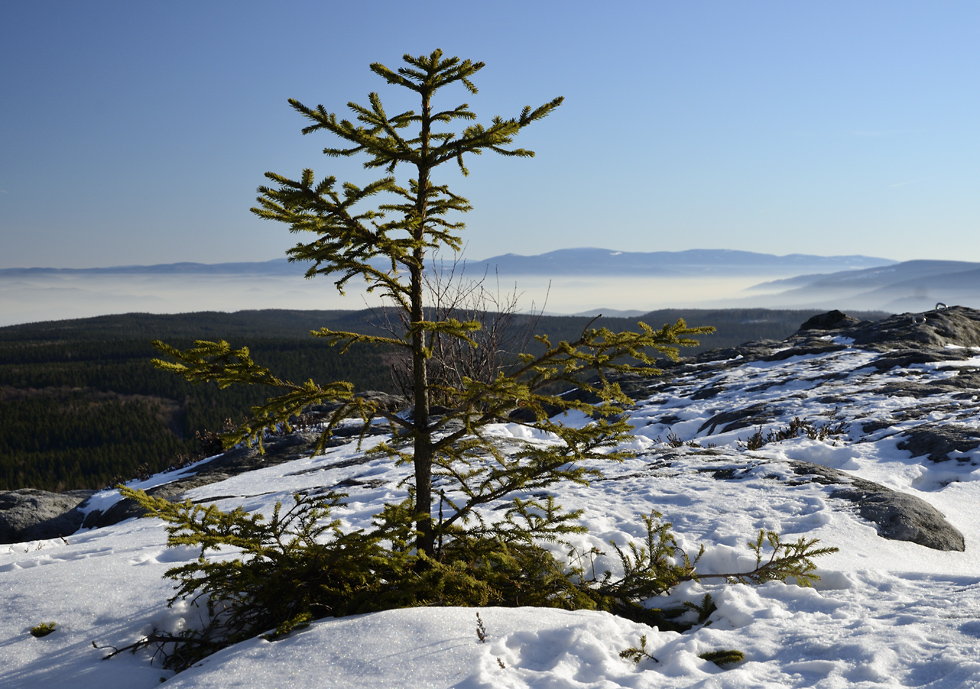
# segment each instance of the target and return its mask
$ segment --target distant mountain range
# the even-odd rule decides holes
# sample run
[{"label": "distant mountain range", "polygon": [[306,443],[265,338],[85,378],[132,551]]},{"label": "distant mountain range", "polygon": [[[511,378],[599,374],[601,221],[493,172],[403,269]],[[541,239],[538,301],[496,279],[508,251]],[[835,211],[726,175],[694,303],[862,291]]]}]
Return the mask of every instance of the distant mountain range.
[{"label": "distant mountain range", "polygon": [[[734,250],[692,250],[677,252],[625,252],[596,248],[576,248],[558,250],[534,256],[525,256],[511,253],[482,260],[466,261],[467,270],[482,272],[484,268],[503,275],[580,276],[635,276],[658,277],[708,275],[720,277],[747,275],[772,276],[791,276],[813,273],[827,273],[892,265],[897,262],[886,259],[858,255],[828,257],[802,254],[776,255]],[[264,262],[246,262],[207,264],[187,262],[152,265],[136,265],[81,269],[25,268],[0,269],[0,276],[26,276],[46,274],[109,275],[129,274],[162,275],[302,275],[308,266],[282,258]]]},{"label": "distant mountain range", "polygon": [[149,275],[303,275],[306,269],[303,265],[290,262],[285,258],[261,262],[235,262],[212,264],[188,262],[148,265],[132,265],[96,268],[14,268],[0,269],[0,277],[37,276],[48,274],[105,276],[134,274]]},{"label": "distant mountain range", "polygon": [[[829,309],[899,312],[928,310],[940,302],[980,308],[980,262],[920,260],[901,262],[866,256],[777,255],[731,250],[693,250],[677,252],[622,252],[596,248],[560,249],[533,257],[509,254],[465,262],[466,275],[478,278],[483,275],[514,276],[524,289],[535,281],[556,286],[548,307],[558,313],[595,312],[597,306],[618,308],[617,315],[644,313],[654,308],[726,308]],[[0,307],[6,301],[8,314],[0,313],[0,324],[82,315],[140,311],[171,312],[207,309],[273,308],[285,302],[296,308],[351,308],[325,302],[330,292],[317,283],[306,297],[307,281],[294,279],[304,273],[307,265],[280,260],[212,264],[186,263],[80,269],[26,268],[0,269]],[[626,295],[616,279],[636,279],[636,288]],[[179,304],[171,298],[175,289],[183,295]],[[222,289],[236,298],[219,299]]]},{"label": "distant mountain range", "polygon": [[595,248],[575,248],[558,250],[535,256],[524,256],[510,253],[467,264],[484,266],[503,274],[512,275],[528,274],[561,276],[574,275],[595,275],[660,277],[710,275],[716,277],[725,277],[745,275],[796,275],[812,273],[825,273],[892,265],[897,262],[888,259],[856,255],[828,257],[802,254],[776,255],[734,250],[713,250],[699,249],[676,252],[624,252]]},{"label": "distant mountain range", "polygon": [[956,261],[914,260],[890,265],[828,274],[804,275],[762,283],[746,291],[752,295],[745,299],[757,306],[780,307],[791,303],[795,308],[821,308],[829,303],[838,309],[874,309],[897,313],[929,310],[939,303],[980,307],[980,263]]}]

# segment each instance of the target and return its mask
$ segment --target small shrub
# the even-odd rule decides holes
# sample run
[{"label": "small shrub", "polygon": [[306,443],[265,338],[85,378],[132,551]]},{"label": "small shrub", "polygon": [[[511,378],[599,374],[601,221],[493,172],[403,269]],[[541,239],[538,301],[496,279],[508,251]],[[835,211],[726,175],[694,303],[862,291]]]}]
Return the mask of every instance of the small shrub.
[{"label": "small shrub", "polygon": [[771,429],[765,434],[761,425],[755,433],[744,441],[738,440],[738,446],[749,451],[755,451],[768,444],[803,436],[813,440],[825,441],[829,439],[833,441],[848,432],[849,424],[844,421],[835,421],[837,413],[835,408],[830,420],[822,424],[815,424],[804,418],[796,417],[784,428],[775,430]]},{"label": "small shrub", "polygon": [[[317,496],[297,494],[288,510],[277,504],[270,519],[237,508],[228,512],[187,502],[173,503],[122,486],[121,492],[167,523],[168,546],[200,548],[200,557],[165,572],[177,585],[169,605],[183,599],[206,610],[204,627],[171,635],[156,630],[139,641],[109,655],[152,647],[165,666],[179,671],[218,650],[271,629],[265,638],[275,640],[320,618],[416,606],[528,606],[605,611],[667,630],[683,632],[698,624],[706,624],[715,607],[709,594],[698,605],[689,602],[670,609],[650,608],[650,602],[685,581],[715,578],[754,584],[793,577],[804,587],[817,578],[811,558],[836,551],[832,548],[816,549],[816,539],[782,545],[777,534],[763,531],[750,545],[758,561],[753,571],[701,575],[695,571],[703,547],[693,559],[678,546],[670,525],[656,511],[644,518],[647,534],[645,544],[611,545],[620,561],[622,576],[595,573],[595,558],[603,554],[598,548],[582,554],[571,548],[568,562],[559,561],[541,542],[561,542],[564,536],[584,530],[569,522],[581,513],[564,511],[549,497],[542,501],[515,499],[501,522],[446,529],[434,558],[415,548],[411,500],[385,507],[376,518],[373,532],[344,532],[329,514],[344,496],[333,493]],[[207,559],[208,552],[239,550],[237,559]],[[477,638],[485,642],[486,629],[477,615]],[[680,619],[691,610],[697,613],[696,622],[684,622]],[[767,545],[774,551],[766,558],[763,552]]]},{"label": "small shrub", "polygon": [[[697,655],[701,659],[713,662],[720,667],[726,665],[741,662],[744,658],[744,654],[740,651],[732,649],[707,652]],[[660,661],[648,651],[646,647],[647,641],[646,635],[642,635],[638,646],[628,648],[620,652],[619,655],[622,659],[630,660],[637,664],[646,659],[659,663]]]},{"label": "small shrub", "polygon": [[[758,537],[747,545],[756,553],[756,568],[752,572],[729,575],[729,579],[742,583],[761,584],[771,581],[784,581],[791,578],[801,587],[809,588],[820,577],[814,573],[816,567],[811,558],[840,551],[837,547],[814,548],[819,539],[806,539],[802,537],[794,543],[782,544],[778,533],[764,530],[760,530]],[[764,564],[764,540],[773,549],[768,559]]]},{"label": "small shrub", "polygon": [[744,653],[737,650],[720,650],[699,654],[699,658],[712,662],[719,666],[738,663],[744,660]]},{"label": "small shrub", "polygon": [[[756,567],[750,571],[727,573],[698,573],[695,568],[704,550],[703,545],[694,558],[677,546],[671,523],[663,521],[661,513],[653,512],[644,519],[647,530],[646,546],[638,546],[632,542],[626,551],[615,543],[611,544],[620,560],[623,571],[622,578],[614,579],[608,570],[600,577],[584,578],[582,567],[572,568],[572,574],[582,580],[581,588],[598,609],[666,630],[683,632],[698,624],[705,624],[715,607],[709,594],[704,597],[700,605],[687,602],[678,607],[669,609],[650,608],[645,605],[649,600],[668,592],[681,582],[711,579],[723,579],[729,582],[758,585],[771,581],[795,580],[798,585],[809,588],[819,578],[813,558],[837,552],[837,547],[817,548],[818,539],[800,539],[793,543],[783,544],[778,533],[761,530],[756,538],[746,544],[756,555]],[[677,620],[690,609],[698,613],[697,622],[684,623]],[[767,544],[772,550],[767,559],[764,553]],[[600,555],[601,551],[594,550],[590,555]]]},{"label": "small shrub", "polygon": [[[744,660],[744,653],[740,651],[732,649],[706,652],[698,655],[699,658],[712,662],[720,667],[725,665],[738,663]],[[637,664],[646,658],[658,663],[661,662],[646,650],[647,637],[644,635],[640,637],[639,646],[627,648],[619,653],[620,657],[627,660],[631,660]]]},{"label": "small shrub", "polygon": [[30,629],[30,634],[37,638],[42,638],[54,632],[56,628],[56,623],[52,622],[47,623],[42,623]]},{"label": "small shrub", "polygon": [[686,600],[682,605],[686,608],[693,611],[697,614],[697,624],[706,626],[710,624],[709,618],[711,614],[717,610],[716,606],[711,595],[706,592],[700,604],[696,604]]},{"label": "small shrub", "polygon": [[631,660],[637,664],[644,659],[649,659],[659,663],[658,659],[649,653],[646,649],[647,638],[645,634],[640,637],[640,642],[638,647],[631,647],[624,650],[619,653],[620,657],[627,660]]}]

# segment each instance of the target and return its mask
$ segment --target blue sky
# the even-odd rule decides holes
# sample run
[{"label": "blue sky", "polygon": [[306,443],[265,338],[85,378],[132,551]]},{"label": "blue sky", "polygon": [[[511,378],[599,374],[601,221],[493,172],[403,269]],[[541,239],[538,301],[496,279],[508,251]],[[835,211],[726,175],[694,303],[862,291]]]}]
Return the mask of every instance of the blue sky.
[{"label": "blue sky", "polygon": [[465,232],[470,258],[581,246],[640,251],[727,248],[775,253],[866,254],[898,259],[929,258],[980,261],[980,4],[972,2],[617,2],[351,2],[55,2],[4,2],[0,15],[0,267],[90,267],[140,263],[249,261],[278,258],[295,240],[284,228],[249,214],[266,170],[296,176],[303,167],[360,183],[370,178],[358,160],[327,159],[320,150],[337,142],[324,134],[301,136],[302,120],[285,102],[289,96],[346,116],[346,103],[378,90],[391,112],[410,104],[368,70],[374,60],[396,68],[403,53],[422,54],[435,49],[488,64],[475,78],[480,94],[444,90],[443,106],[468,102],[483,122],[564,95],[565,103],[554,115],[524,131],[517,143],[538,153],[532,161],[485,156],[471,159],[468,179],[448,169],[444,179],[474,204]]}]

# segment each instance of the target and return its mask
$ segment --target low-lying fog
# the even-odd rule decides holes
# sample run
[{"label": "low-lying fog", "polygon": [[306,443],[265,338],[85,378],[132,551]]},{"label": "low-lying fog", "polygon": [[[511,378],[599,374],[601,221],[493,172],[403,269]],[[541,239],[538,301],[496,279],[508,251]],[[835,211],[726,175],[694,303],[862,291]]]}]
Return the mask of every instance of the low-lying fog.
[{"label": "low-lying fog", "polygon": [[[633,315],[666,308],[762,308],[905,312],[924,312],[940,302],[980,308],[980,264],[934,261],[922,261],[823,276],[814,275],[762,285],[787,274],[726,275],[718,268],[719,277],[651,277],[639,276],[561,275],[549,280],[533,274],[496,278],[491,274],[484,284],[502,296],[501,304],[517,289],[520,311],[541,310],[551,314],[582,314]],[[336,309],[358,310],[381,303],[378,296],[365,293],[363,283],[349,283],[346,297],[338,294],[330,278],[319,276],[309,281],[297,275],[249,273],[154,273],[0,272],[0,326],[132,312],[169,313],[263,309],[329,310]]]},{"label": "low-lying fog", "polygon": [[[296,309],[300,310],[359,309],[379,304],[380,300],[352,282],[345,297],[338,294],[329,278],[318,277],[311,280],[290,276],[110,275],[48,274],[0,278],[0,326],[31,322],[77,318],[133,312],[172,313],[203,311],[235,311],[249,309]],[[521,295],[519,310],[544,307],[549,314],[572,314],[591,312],[635,311],[642,312],[672,307],[709,308],[717,306],[750,305],[727,303],[745,296],[741,291],[775,276],[724,278],[562,277],[550,281],[527,275],[509,279],[501,278],[498,288],[502,294],[517,292]],[[498,289],[496,281],[486,286]]]}]

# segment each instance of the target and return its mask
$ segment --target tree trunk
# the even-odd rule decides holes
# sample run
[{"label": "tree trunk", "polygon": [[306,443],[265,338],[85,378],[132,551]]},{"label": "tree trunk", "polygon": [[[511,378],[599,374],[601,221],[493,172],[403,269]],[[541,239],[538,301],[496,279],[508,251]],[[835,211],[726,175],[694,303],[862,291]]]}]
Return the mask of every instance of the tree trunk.
[{"label": "tree trunk", "polygon": [[[431,475],[433,451],[429,425],[429,407],[427,370],[425,352],[425,332],[417,328],[412,335],[412,353],[414,392],[414,423],[416,431],[414,443],[414,464],[416,499],[416,516],[419,535],[417,539],[417,548],[431,557],[434,552],[434,535],[431,514]],[[416,324],[424,318],[422,304],[422,278],[420,269],[412,268],[412,308],[411,321]]]},{"label": "tree trunk", "polygon": [[[429,404],[425,331],[416,327],[412,334],[412,352],[414,395],[414,420],[416,431],[414,446],[414,463],[416,498],[416,525],[419,532],[416,544],[418,551],[434,556],[434,532],[431,513],[431,478],[433,455],[433,448],[429,426]],[[411,307],[410,322],[414,325],[424,321],[423,294],[424,282],[423,278],[425,251],[422,245],[427,214],[427,200],[429,181],[430,125],[430,93],[422,92],[421,148],[418,169],[418,195],[416,201],[416,215],[418,224],[414,229],[414,236],[418,244],[414,250],[415,264],[411,271]]]}]

